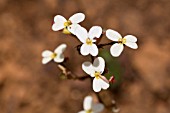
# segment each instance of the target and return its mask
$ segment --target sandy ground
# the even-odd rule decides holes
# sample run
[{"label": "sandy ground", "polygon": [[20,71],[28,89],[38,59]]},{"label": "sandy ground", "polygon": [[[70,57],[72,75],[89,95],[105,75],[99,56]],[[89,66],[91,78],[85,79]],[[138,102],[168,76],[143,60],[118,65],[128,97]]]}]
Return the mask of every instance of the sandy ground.
[{"label": "sandy ground", "polygon": [[[116,101],[121,113],[170,113],[170,42],[169,44],[170,38],[170,17],[169,13],[170,9],[170,0],[86,0],[0,0],[0,81],[0,113],[76,113],[82,109],[82,103],[83,99],[86,95],[93,94],[91,87],[91,81],[88,79],[83,81],[73,80],[62,80],[59,76],[61,72],[60,71],[55,63],[50,63],[46,65],[41,65],[41,52],[46,49],[52,50],[60,44],[63,43],[67,43],[68,47],[65,55],[70,59],[67,63],[68,67],[81,76],[85,74],[81,69],[81,63],[90,57],[83,57],[78,54],[75,48],[80,43],[75,38],[67,36],[59,32],[55,32],[50,29],[55,15],[60,14],[68,18],[71,15],[77,12],[82,12],[86,14],[86,20],[81,24],[88,29],[94,25],[100,25],[105,29],[111,28],[119,32],[123,35],[132,34],[138,37],[139,50],[132,50],[127,47],[118,60],[124,70],[121,83],[117,88],[110,88],[109,95],[111,97]],[[104,113],[112,113],[105,109]],[[103,39],[102,42],[107,42],[107,39]]]}]

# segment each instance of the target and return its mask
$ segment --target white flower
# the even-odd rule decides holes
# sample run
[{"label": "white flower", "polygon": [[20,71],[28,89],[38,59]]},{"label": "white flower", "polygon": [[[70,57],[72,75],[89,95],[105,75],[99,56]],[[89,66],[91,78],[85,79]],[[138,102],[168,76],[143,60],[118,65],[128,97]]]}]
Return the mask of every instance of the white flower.
[{"label": "white flower", "polygon": [[82,13],[77,13],[73,15],[67,20],[62,16],[60,15],[56,15],[54,18],[54,24],[52,26],[52,30],[56,31],[61,30],[63,29],[63,33],[66,34],[72,34],[70,33],[75,34],[75,30],[79,27],[81,26],[77,23],[79,23],[83,21],[85,19],[85,15]]},{"label": "white flower", "polygon": [[91,96],[86,96],[88,97],[85,97],[83,104],[83,106],[84,110],[77,113],[99,113],[104,109],[104,105],[101,103],[93,103],[93,100]]},{"label": "white flower", "polygon": [[97,92],[101,91],[101,89],[107,89],[109,86],[109,82],[105,77],[101,75],[104,71],[105,66],[105,62],[103,58],[101,57],[97,57],[94,61],[92,65],[90,62],[84,62],[82,65],[82,69],[88,74],[92,77],[94,77],[93,82],[93,89],[96,93]]},{"label": "white flower", "polygon": [[133,49],[137,49],[138,47],[137,43],[136,45],[137,39],[135,36],[131,35],[126,35],[123,39],[122,37],[119,33],[113,30],[109,29],[106,31],[106,34],[107,38],[113,41],[117,41],[118,43],[112,45],[110,49],[111,55],[115,57],[118,57],[120,55],[124,48],[123,44],[124,46],[124,44],[129,47]]},{"label": "white flower", "polygon": [[62,44],[58,46],[54,51],[54,52],[47,50],[43,51],[42,54],[43,60],[42,58],[42,63],[45,64],[46,64],[53,59],[55,62],[60,63],[64,61],[64,57],[63,53],[67,46],[66,44]]},{"label": "white flower", "polygon": [[80,26],[77,30],[76,28],[76,35],[78,38],[83,44],[80,49],[80,53],[85,56],[89,54],[91,54],[93,56],[97,56],[98,54],[98,49],[96,45],[96,44],[93,43],[97,41],[93,38],[99,38],[101,36],[102,32],[102,28],[99,26],[93,26],[89,31],[88,33],[87,30],[85,28],[81,27]]}]

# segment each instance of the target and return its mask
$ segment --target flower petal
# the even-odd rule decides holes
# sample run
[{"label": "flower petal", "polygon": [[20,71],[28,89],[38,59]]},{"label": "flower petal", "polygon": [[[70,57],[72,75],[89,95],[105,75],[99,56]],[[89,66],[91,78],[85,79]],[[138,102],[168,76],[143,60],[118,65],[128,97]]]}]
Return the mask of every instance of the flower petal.
[{"label": "flower petal", "polygon": [[113,44],[110,49],[111,55],[115,57],[118,57],[121,53],[122,52],[124,47],[123,44],[121,44],[115,43],[117,44]]},{"label": "flower petal", "polygon": [[49,57],[54,53],[48,50],[46,50],[42,52],[42,57]]},{"label": "flower petal", "polygon": [[85,15],[82,13],[77,13],[73,15],[68,19],[73,23],[79,23],[83,21],[85,19]]},{"label": "flower petal", "polygon": [[93,64],[95,71],[100,72],[102,74],[104,70],[105,66],[105,62],[103,58],[102,57],[98,57],[94,60]]},{"label": "flower petal", "polygon": [[76,30],[80,27],[82,27],[80,25],[75,23],[76,24],[72,24],[66,28],[74,35],[76,34]]},{"label": "flower petal", "polygon": [[82,65],[82,67],[83,71],[84,71],[92,77],[94,77],[94,74],[95,72],[91,63],[89,62],[84,62]]},{"label": "flower petal", "polygon": [[60,63],[64,61],[64,55],[62,54],[57,54],[57,55],[54,59],[55,62]]},{"label": "flower petal", "polygon": [[86,44],[83,44],[80,49],[80,53],[84,56],[88,55],[90,53],[89,49],[90,50],[89,48],[90,46]]},{"label": "flower petal", "polygon": [[[99,82],[102,89],[106,89],[109,88],[110,85],[108,83],[101,79],[99,79]],[[101,77],[106,78],[104,76]]]},{"label": "flower petal", "polygon": [[83,103],[84,110],[90,110],[92,107],[92,97],[90,96],[86,96]]},{"label": "flower petal", "polygon": [[99,26],[93,26],[89,31],[88,36],[90,39],[97,38],[99,38],[101,36],[102,32],[102,28]]},{"label": "flower petal", "polygon": [[101,91],[100,79],[98,79],[94,78],[93,81],[93,89],[96,93],[97,92]]},{"label": "flower petal", "polygon": [[46,64],[52,60],[52,58],[50,57],[44,57],[42,60],[42,64]]},{"label": "flower petal", "polygon": [[121,38],[123,37],[116,31],[109,29],[106,31],[106,34],[107,38],[113,41],[118,41],[120,37]]},{"label": "flower petal", "polygon": [[93,56],[97,56],[98,54],[98,49],[96,45],[97,44],[93,44],[89,46],[89,53]]},{"label": "flower petal", "polygon": [[104,105],[100,103],[96,103],[98,104],[92,104],[92,111],[95,113],[99,113],[104,110]]},{"label": "flower petal", "polygon": [[88,35],[87,30],[83,27],[78,27],[75,32],[77,33],[75,34],[79,40],[83,43],[85,43],[87,38],[88,38],[87,35]]},{"label": "flower petal", "polygon": [[131,42],[126,42],[125,45],[133,49],[137,49],[138,47],[139,46],[135,43]]},{"label": "flower petal", "polygon": [[80,113],[86,113],[86,111],[79,111],[81,112],[77,112]]},{"label": "flower petal", "polygon": [[137,38],[135,36],[131,35],[127,35],[123,38],[126,39],[126,42],[137,42]]},{"label": "flower petal", "polygon": [[62,44],[58,46],[54,51],[57,55],[62,54],[66,48],[68,46],[66,44]]},{"label": "flower petal", "polygon": [[54,24],[52,26],[52,30],[56,31],[60,30],[64,28],[64,22],[68,21],[64,18],[64,17],[60,15],[56,15],[54,18]]}]

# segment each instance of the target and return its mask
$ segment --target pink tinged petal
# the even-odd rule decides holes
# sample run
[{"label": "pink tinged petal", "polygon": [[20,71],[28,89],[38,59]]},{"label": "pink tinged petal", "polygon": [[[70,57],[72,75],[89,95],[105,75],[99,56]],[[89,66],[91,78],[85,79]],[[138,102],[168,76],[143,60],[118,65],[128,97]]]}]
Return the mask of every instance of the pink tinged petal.
[{"label": "pink tinged petal", "polygon": [[[110,84],[105,81],[101,79],[99,79],[100,85],[102,89],[108,89],[110,85],[108,85]],[[104,76],[103,75],[103,77],[104,77]]]},{"label": "pink tinged petal", "polygon": [[117,41],[121,38],[123,37],[116,31],[109,29],[106,31],[106,34],[107,38],[113,41]]},{"label": "pink tinged petal", "polygon": [[64,24],[67,20],[62,16],[60,15],[56,15],[54,18],[54,24],[52,26],[52,30],[56,31],[60,30],[64,28]]},{"label": "pink tinged petal", "polygon": [[89,48],[90,46],[86,44],[83,44],[80,49],[80,53],[84,56],[88,55],[90,53],[89,49],[90,50]]},{"label": "pink tinged petal", "polygon": [[86,111],[79,111],[81,112],[77,112],[80,113],[86,113]]},{"label": "pink tinged petal", "polygon": [[104,71],[105,66],[105,62],[103,58],[102,57],[98,57],[94,60],[93,64],[95,71],[100,72],[102,74]]},{"label": "pink tinged petal", "polygon": [[94,74],[95,72],[91,63],[89,62],[84,62],[82,65],[82,67],[83,71],[84,71],[92,77],[94,77]]},{"label": "pink tinged petal", "polygon": [[92,107],[92,111],[95,113],[99,113],[103,111],[104,109],[104,105],[100,103],[96,103],[98,104],[93,104]]},{"label": "pink tinged petal", "polygon": [[68,19],[73,23],[79,23],[83,21],[85,19],[85,15],[82,13],[77,13],[73,15]]},{"label": "pink tinged petal", "polygon": [[98,54],[98,49],[96,45],[94,44],[90,45],[88,45],[89,47],[89,53],[93,56],[97,56]]},{"label": "pink tinged petal", "polygon": [[96,93],[97,92],[101,91],[100,80],[101,79],[98,79],[94,78],[93,81],[93,89]]},{"label": "pink tinged petal", "polygon": [[118,57],[121,53],[122,52],[124,47],[123,44],[121,44],[115,43],[117,44],[113,44],[110,49],[111,55],[115,57]]},{"label": "pink tinged petal", "polygon": [[55,62],[60,63],[64,61],[64,55],[62,54],[57,54],[57,55],[54,59]]},{"label": "pink tinged petal", "polygon": [[86,39],[89,38],[87,36],[88,34],[86,29],[82,27],[78,27],[75,32],[77,32],[75,34],[79,40],[83,43],[86,43]]},{"label": "pink tinged petal", "polygon": [[138,47],[139,46],[135,43],[131,42],[126,42],[125,45],[133,49],[137,49]]},{"label": "pink tinged petal", "polygon": [[57,55],[62,54],[65,50],[67,46],[66,44],[62,44],[58,46],[54,51]]},{"label": "pink tinged petal", "polygon": [[46,50],[42,52],[42,57],[49,57],[54,53],[48,50]]},{"label": "pink tinged petal", "polygon": [[131,35],[127,35],[123,38],[126,39],[126,42],[137,42],[137,38],[135,36]]},{"label": "pink tinged petal", "polygon": [[52,58],[50,57],[44,57],[42,60],[42,64],[46,64],[52,60]]},{"label": "pink tinged petal", "polygon": [[86,96],[88,97],[85,97],[83,104],[84,110],[88,110],[92,109],[92,97],[90,96]]},{"label": "pink tinged petal", "polygon": [[109,84],[109,80],[104,76],[100,76],[101,79],[105,82]]},{"label": "pink tinged petal", "polygon": [[70,27],[69,25],[67,29],[74,35],[76,35],[76,30],[81,27],[79,24],[71,24]]},{"label": "pink tinged petal", "polygon": [[101,36],[102,32],[102,28],[99,26],[93,26],[89,31],[88,36],[90,39],[97,38],[99,38]]}]

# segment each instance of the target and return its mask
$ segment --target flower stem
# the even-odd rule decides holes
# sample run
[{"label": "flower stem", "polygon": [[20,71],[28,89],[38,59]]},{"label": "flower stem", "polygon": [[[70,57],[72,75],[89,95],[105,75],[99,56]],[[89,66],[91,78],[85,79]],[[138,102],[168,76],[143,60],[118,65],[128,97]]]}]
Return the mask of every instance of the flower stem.
[{"label": "flower stem", "polygon": [[61,64],[58,64],[58,68],[60,69],[67,79],[72,79],[77,80],[75,79],[80,80],[84,80],[88,78],[90,78],[90,76],[85,75],[87,76],[81,76],[81,77],[68,70],[66,67]]}]

